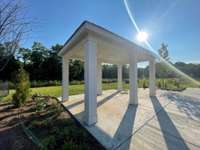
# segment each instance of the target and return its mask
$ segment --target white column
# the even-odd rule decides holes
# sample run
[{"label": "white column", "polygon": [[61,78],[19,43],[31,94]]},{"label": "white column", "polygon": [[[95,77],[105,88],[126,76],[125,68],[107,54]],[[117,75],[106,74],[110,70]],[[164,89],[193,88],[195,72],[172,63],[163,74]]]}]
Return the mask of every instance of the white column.
[{"label": "white column", "polygon": [[129,104],[138,104],[138,87],[137,80],[138,76],[137,71],[137,59],[136,57],[132,57],[130,60],[129,75],[129,85],[130,89],[129,94]]},{"label": "white column", "polygon": [[155,60],[153,59],[149,61],[149,84],[150,96],[155,96],[156,94],[156,86],[155,79],[156,81],[155,76],[155,69],[156,71],[155,66]]},{"label": "white column", "polygon": [[97,62],[97,95],[102,95],[102,67],[101,62],[99,59]]},{"label": "white column", "polygon": [[67,58],[63,56],[62,59],[62,101],[68,100],[68,91],[69,77],[69,65],[68,58]]},{"label": "white column", "polygon": [[120,92],[123,88],[122,87],[122,65],[120,64],[119,63],[117,67],[118,67],[117,71],[118,69],[118,75],[117,73],[118,81],[118,89]]},{"label": "white column", "polygon": [[96,50],[96,42],[89,38],[86,42],[85,45],[85,65],[84,63],[85,70],[84,74],[85,82],[85,116],[84,120],[87,125],[92,125],[96,123],[97,119],[97,101],[96,97],[97,93],[97,84],[96,79],[97,81],[96,74],[97,61]]}]

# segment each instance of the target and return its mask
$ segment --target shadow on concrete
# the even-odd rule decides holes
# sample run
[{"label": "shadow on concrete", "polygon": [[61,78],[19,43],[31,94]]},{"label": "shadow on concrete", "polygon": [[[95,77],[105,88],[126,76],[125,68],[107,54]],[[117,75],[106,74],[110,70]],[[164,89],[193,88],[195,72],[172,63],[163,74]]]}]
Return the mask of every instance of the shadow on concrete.
[{"label": "shadow on concrete", "polygon": [[[114,92],[108,96],[104,98],[98,102],[97,103],[97,107],[101,106],[102,105],[111,99],[119,93],[121,92],[119,91],[115,91],[117,92]],[[84,103],[84,100],[81,100],[77,102],[69,105],[65,107],[67,107],[67,109],[70,109],[74,107],[83,103]]]},{"label": "shadow on concrete", "polygon": [[71,104],[67,106],[67,109],[70,109],[74,107],[83,103],[85,101],[82,100],[80,101],[79,101],[75,103]]},{"label": "shadow on concrete", "polygon": [[119,143],[114,149],[118,148],[119,147],[124,143],[126,142],[126,144],[123,148],[123,149],[128,150],[130,145],[131,140],[128,139],[132,136],[132,133],[133,131],[135,118],[138,106],[136,105],[129,105],[127,108],[127,109],[123,117],[113,138],[114,141],[118,141],[115,143]]},{"label": "shadow on concrete", "polygon": [[169,94],[167,96],[170,100],[174,101],[176,105],[179,110],[187,115],[187,117],[194,120],[194,118],[200,121],[200,100],[193,97],[181,95],[173,93]]},{"label": "shadow on concrete", "polygon": [[108,143],[105,145],[109,146],[108,145],[110,146],[105,148],[110,149],[116,149],[126,142],[126,145],[124,146],[123,147],[124,150],[129,150],[129,148],[131,140],[128,139],[132,136],[132,132],[133,132],[135,118],[138,106],[136,105],[129,105],[115,133],[113,137],[112,137],[109,135],[104,131],[102,129],[95,125],[91,126],[88,126],[83,122],[84,112],[83,112],[76,114],[74,118],[82,118],[81,120],[81,124],[91,132],[93,133],[90,135],[95,135],[95,138],[102,142],[103,143]]},{"label": "shadow on concrete", "polygon": [[[157,98],[158,97],[152,97],[150,98],[154,108],[157,113],[156,114],[157,119],[160,126],[160,128],[163,134],[163,136],[165,140],[166,145],[169,150],[175,149],[180,150],[187,150],[189,149],[186,143],[177,129],[173,122],[170,118],[168,114],[162,106]],[[157,112],[156,110],[158,107],[162,108],[161,110]]]},{"label": "shadow on concrete", "polygon": [[97,103],[97,107],[101,106],[102,105],[111,99],[119,93],[120,93],[120,91],[116,91],[114,92],[108,96],[104,98]]},{"label": "shadow on concrete", "polygon": [[[134,124],[136,114],[138,106],[139,105],[129,105],[126,110],[122,119],[113,137],[112,137],[109,135],[104,131],[102,129],[95,125],[91,126],[87,126],[84,122],[84,111],[74,115],[74,118],[78,119],[85,128],[88,128],[89,132],[92,132],[92,135],[95,135],[95,139],[96,138],[103,143],[108,143],[105,145],[109,146],[108,145],[110,146],[105,148],[112,149],[116,149],[126,142],[126,146],[125,146],[127,150],[129,149],[129,146],[131,141],[129,140],[128,140],[132,135]],[[115,91],[117,92],[114,92],[108,96],[99,101],[97,104],[98,107],[102,105],[111,99],[119,93],[121,92],[119,91]],[[65,108],[68,109],[68,107]],[[78,101],[77,103],[79,103]]]}]

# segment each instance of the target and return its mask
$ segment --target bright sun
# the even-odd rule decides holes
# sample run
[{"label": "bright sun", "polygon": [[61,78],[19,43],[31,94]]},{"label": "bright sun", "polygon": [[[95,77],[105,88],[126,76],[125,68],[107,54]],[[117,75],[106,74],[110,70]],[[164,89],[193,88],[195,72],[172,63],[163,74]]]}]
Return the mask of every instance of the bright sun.
[{"label": "bright sun", "polygon": [[149,35],[145,32],[142,31],[138,33],[137,36],[137,40],[141,42],[143,42],[147,40],[148,36]]}]

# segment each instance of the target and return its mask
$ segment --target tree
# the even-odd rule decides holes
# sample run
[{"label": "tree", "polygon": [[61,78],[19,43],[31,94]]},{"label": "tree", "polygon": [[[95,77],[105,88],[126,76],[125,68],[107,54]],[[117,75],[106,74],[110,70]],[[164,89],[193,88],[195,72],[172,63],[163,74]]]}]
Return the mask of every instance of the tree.
[{"label": "tree", "polygon": [[[8,61],[6,66],[4,68],[0,73],[0,80],[11,80],[12,73],[17,71],[19,68],[20,63],[14,56],[10,56],[9,61]],[[0,44],[0,66],[4,66],[5,62],[5,60],[3,59],[6,55],[6,48],[7,44],[5,42],[4,44]]]},{"label": "tree", "polygon": [[43,44],[39,42],[34,42],[31,49],[30,62],[30,64],[28,68],[26,68],[29,73],[30,71],[30,76],[31,80],[44,80],[45,76],[43,74],[43,70],[44,72],[43,68],[44,69],[48,66],[44,66],[43,63],[45,62],[49,55],[48,50],[45,46],[41,45]]},{"label": "tree", "polygon": [[23,61],[24,66],[28,64],[29,62],[30,64],[31,50],[27,48],[19,48],[18,55],[17,53],[17,58],[21,60],[22,61]]},{"label": "tree", "polygon": [[[61,50],[63,46],[58,44],[57,44],[53,46],[52,46],[50,50],[48,52],[48,57],[46,57],[44,62],[43,63],[41,67],[43,69],[41,70],[43,73],[44,78],[45,76],[45,80],[61,80],[61,73],[62,75],[61,70],[62,70],[61,66],[62,68],[61,56],[60,58],[57,54],[59,50],[60,51]],[[52,73],[49,73],[50,72]]]},{"label": "tree", "polygon": [[6,48],[4,52],[4,55],[1,55],[0,60],[1,62],[5,62],[0,65],[0,71],[2,71],[8,63],[11,58],[12,58],[16,51],[19,46],[19,44],[22,39],[28,31],[28,25],[31,23],[23,16],[25,16],[23,11],[21,3],[17,0],[1,0],[0,3],[0,44],[2,44],[6,43]]},{"label": "tree", "polygon": [[39,42],[34,42],[32,46],[32,53],[30,58],[32,63],[37,65],[37,66],[41,64],[49,55],[48,50],[45,46],[41,45],[43,44]]},{"label": "tree", "polygon": [[163,43],[162,42],[161,47],[158,51],[159,55],[164,59],[168,61],[169,61],[169,58],[168,45]]},{"label": "tree", "polygon": [[22,66],[21,66],[17,73],[16,78],[16,91],[14,95],[13,96],[12,103],[13,101],[14,106],[19,107],[25,103],[29,95],[29,90],[30,86],[29,77],[27,73],[23,68]]},{"label": "tree", "polygon": [[74,60],[70,60],[69,65],[69,77],[70,81],[75,80],[84,80],[84,63],[82,61],[73,59]]}]

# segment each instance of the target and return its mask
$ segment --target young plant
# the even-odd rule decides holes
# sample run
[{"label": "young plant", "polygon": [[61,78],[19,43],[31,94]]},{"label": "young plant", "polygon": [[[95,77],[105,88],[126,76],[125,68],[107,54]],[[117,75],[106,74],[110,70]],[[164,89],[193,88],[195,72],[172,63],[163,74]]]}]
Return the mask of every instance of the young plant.
[{"label": "young plant", "polygon": [[36,112],[39,112],[44,111],[47,105],[47,102],[45,98],[40,96],[36,94],[32,96],[33,101],[35,101],[36,108]]},{"label": "young plant", "polygon": [[145,80],[143,80],[142,85],[143,89],[145,89],[149,86],[147,86],[147,81]]},{"label": "young plant", "polygon": [[24,70],[22,66],[21,66],[18,71],[16,77],[16,91],[12,98],[12,103],[13,103],[15,107],[19,107],[25,103],[29,95],[29,90],[30,86],[29,77],[28,73]]}]

